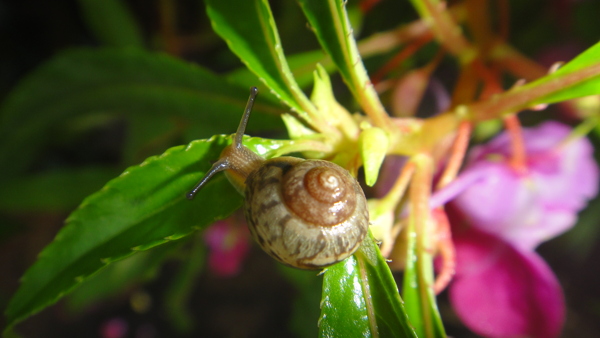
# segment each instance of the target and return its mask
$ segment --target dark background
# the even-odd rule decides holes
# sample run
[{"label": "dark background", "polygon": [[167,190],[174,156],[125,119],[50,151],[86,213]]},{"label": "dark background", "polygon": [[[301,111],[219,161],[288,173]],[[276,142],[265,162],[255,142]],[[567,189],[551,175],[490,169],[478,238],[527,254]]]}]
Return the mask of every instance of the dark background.
[{"label": "dark background", "polygon": [[[102,337],[102,329],[113,319],[127,324],[127,337],[287,337],[294,333],[317,334],[319,284],[313,285],[314,292],[306,305],[297,302],[299,291],[290,284],[273,261],[257,249],[253,248],[239,275],[231,278],[219,278],[203,268],[195,280],[189,303],[195,325],[193,331],[186,334],[176,331],[165,312],[164,295],[181,261],[171,260],[156,271],[153,278],[128,288],[124,292],[74,313],[70,312],[64,301],[46,309],[18,326],[18,331],[25,337]],[[99,42],[88,29],[75,0],[0,0],[0,101],[28,73],[63,49],[80,46],[100,46]],[[542,245],[539,251],[556,273],[564,288],[567,305],[567,319],[563,337],[591,337],[600,335],[600,259],[599,230],[600,202],[595,199],[583,213],[579,224],[570,232]],[[567,60],[596,42],[600,36],[600,1],[549,0],[523,1],[511,1],[511,43],[527,55],[547,65],[558,60]],[[126,4],[138,21],[148,49],[167,51],[220,73],[235,69],[242,65],[212,31],[201,1],[173,1],[127,0]],[[68,213],[42,212],[16,212],[0,208],[0,308],[4,308],[18,287],[18,280],[33,262],[42,248],[52,240]],[[113,166],[117,172],[134,163],[122,163],[121,150],[127,130],[127,125],[117,120],[88,130],[75,136],[79,142],[50,141],[31,171],[60,166],[69,167],[93,164]],[[272,3],[286,53],[290,54],[319,48],[296,4],[291,1]],[[416,19],[416,14],[407,1],[382,0],[365,19],[361,35],[366,36]],[[446,295],[442,294],[439,305],[449,335],[456,337],[476,337],[461,325],[449,306]],[[307,318],[315,318],[299,325],[294,323],[294,307],[299,307]],[[169,33],[184,39],[177,50],[169,50]],[[175,21],[173,33],[166,32],[163,24],[166,17]],[[559,108],[551,108],[546,114],[565,119]],[[164,14],[165,4],[174,10],[172,17]],[[524,118],[534,120],[540,116],[536,113]],[[135,304],[140,298],[145,305],[140,307]],[[184,244],[183,250],[188,250],[192,243]],[[452,83],[453,79],[450,74],[445,82]]]}]

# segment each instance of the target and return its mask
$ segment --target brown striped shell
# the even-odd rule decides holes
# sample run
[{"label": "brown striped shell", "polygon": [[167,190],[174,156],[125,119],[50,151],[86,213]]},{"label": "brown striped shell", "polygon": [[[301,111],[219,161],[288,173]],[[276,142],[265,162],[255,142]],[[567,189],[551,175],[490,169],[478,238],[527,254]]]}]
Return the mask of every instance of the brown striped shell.
[{"label": "brown striped shell", "polygon": [[277,260],[287,265],[299,268],[310,269],[325,267],[341,261],[355,252],[366,235],[368,228],[368,210],[365,196],[359,184],[345,169],[328,161],[283,157],[265,160],[245,147],[242,142],[245,129],[258,89],[253,87],[243,116],[232,143],[224,149],[219,159],[191,191],[185,195],[190,201],[216,173],[224,171],[229,180],[245,197],[245,215],[253,237],[266,252]]},{"label": "brown striped shell", "polygon": [[319,160],[307,160],[291,157],[281,157],[265,161],[261,167],[249,175],[246,181],[245,198],[245,214],[251,233],[263,250],[277,260],[287,265],[305,269],[313,269],[328,266],[343,260],[355,252],[367,233],[368,227],[368,210],[365,196],[359,184],[346,170],[331,162]]}]

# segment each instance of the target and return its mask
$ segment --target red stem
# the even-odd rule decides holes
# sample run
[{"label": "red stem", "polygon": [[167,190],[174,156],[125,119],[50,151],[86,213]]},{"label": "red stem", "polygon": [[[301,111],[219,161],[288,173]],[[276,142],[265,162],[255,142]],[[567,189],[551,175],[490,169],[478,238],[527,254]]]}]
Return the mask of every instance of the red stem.
[{"label": "red stem", "polygon": [[505,117],[504,120],[505,125],[510,137],[512,155],[511,153],[510,164],[513,168],[519,172],[525,172],[527,168],[526,163],[526,151],[524,142],[522,134],[522,130],[520,122],[517,116],[512,114]]},{"label": "red stem", "polygon": [[462,121],[458,128],[456,138],[454,141],[449,158],[443,173],[437,184],[437,189],[441,189],[453,181],[461,167],[467,150],[472,129],[472,123],[469,121]]},{"label": "red stem", "polygon": [[450,223],[446,213],[442,207],[433,211],[437,227],[436,231],[437,235],[437,241],[438,251],[442,259],[442,266],[436,278],[434,285],[434,292],[437,294],[441,293],[448,285],[451,281],[455,273],[456,263],[456,253],[454,244],[452,238]]},{"label": "red stem", "polygon": [[404,61],[410,57],[416,52],[424,45],[429,42],[433,39],[433,35],[428,34],[411,43],[398,53],[389,61],[382,67],[371,77],[371,81],[373,85],[377,85],[383,78],[386,74],[400,65]]}]

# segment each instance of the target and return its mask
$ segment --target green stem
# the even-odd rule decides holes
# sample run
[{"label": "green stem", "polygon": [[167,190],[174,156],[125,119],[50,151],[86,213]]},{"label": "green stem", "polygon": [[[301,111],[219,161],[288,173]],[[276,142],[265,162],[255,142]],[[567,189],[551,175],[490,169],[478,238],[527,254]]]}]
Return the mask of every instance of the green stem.
[{"label": "green stem", "polygon": [[571,72],[555,76],[551,75],[547,78],[543,78],[534,82],[495,96],[487,100],[477,102],[467,105],[461,108],[467,110],[471,120],[478,122],[486,120],[499,118],[504,115],[516,112],[539,104],[544,103],[544,98],[552,94],[596,77],[600,76],[600,62]]},{"label": "green stem", "polygon": [[433,160],[431,156],[426,154],[414,155],[411,160],[416,166],[410,189],[410,210],[408,234],[408,248],[407,265],[403,288],[409,317],[420,337],[437,338],[446,336],[438,310],[433,289],[434,280],[433,271],[433,258],[429,226],[429,199],[432,186]]},{"label": "green stem", "polygon": [[338,40],[343,49],[344,61],[348,70],[350,71],[350,78],[344,79],[349,83],[349,87],[352,91],[358,102],[372,121],[374,125],[388,131],[389,125],[389,118],[369,78],[357,48],[356,41],[353,36],[348,17],[341,1],[335,0],[328,0],[329,10],[334,14],[332,17]]}]

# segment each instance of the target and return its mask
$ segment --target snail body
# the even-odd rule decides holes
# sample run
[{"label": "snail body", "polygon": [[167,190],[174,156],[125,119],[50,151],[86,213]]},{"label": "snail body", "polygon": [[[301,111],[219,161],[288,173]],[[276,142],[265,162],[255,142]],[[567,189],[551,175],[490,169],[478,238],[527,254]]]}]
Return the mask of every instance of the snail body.
[{"label": "snail body", "polygon": [[265,252],[283,264],[304,269],[316,269],[334,264],[346,258],[355,252],[367,233],[369,216],[365,197],[361,187],[348,171],[331,162],[320,160],[309,160],[293,157],[282,157],[265,160],[242,145],[242,138],[257,91],[254,87],[233,143],[224,149],[219,159],[187,196],[190,200],[204,184],[217,172],[224,171],[229,180],[245,197],[244,212],[252,236]]}]

